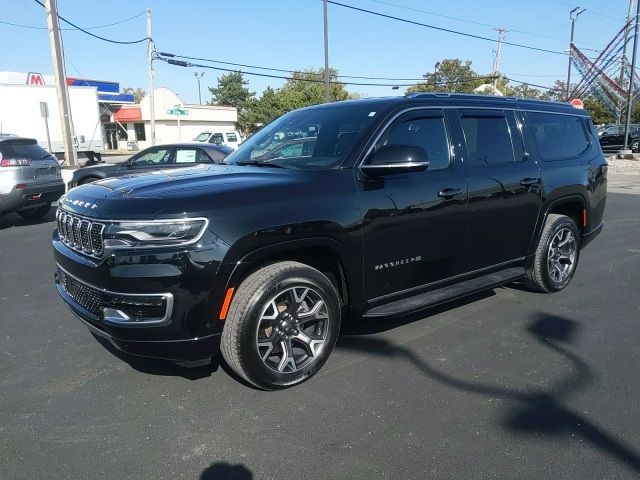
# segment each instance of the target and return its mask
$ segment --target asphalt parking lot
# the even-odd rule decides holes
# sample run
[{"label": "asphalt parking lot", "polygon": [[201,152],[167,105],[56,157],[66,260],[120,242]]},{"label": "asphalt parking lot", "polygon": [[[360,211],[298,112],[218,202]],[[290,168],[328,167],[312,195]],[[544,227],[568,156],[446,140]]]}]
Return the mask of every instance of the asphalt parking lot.
[{"label": "asphalt parking lot", "polygon": [[277,392],[259,392],[237,381],[224,367],[187,369],[156,361],[127,358],[105,348],[74,318],[58,298],[52,280],[54,266],[48,242],[55,223],[53,211],[43,222],[29,223],[12,214],[0,219],[0,479],[153,479],[504,478],[630,478],[640,475],[640,212],[639,177],[627,177],[611,185],[603,234],[584,250],[574,282],[560,294],[544,295],[525,291],[514,284],[408,318],[382,320],[349,326],[324,369],[313,380],[293,389]]}]

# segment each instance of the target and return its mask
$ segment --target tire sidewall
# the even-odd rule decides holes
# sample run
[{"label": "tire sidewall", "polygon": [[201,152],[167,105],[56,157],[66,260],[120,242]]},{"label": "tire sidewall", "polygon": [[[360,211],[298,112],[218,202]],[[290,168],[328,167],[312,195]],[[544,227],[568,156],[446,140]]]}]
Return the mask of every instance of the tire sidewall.
[{"label": "tire sidewall", "polygon": [[[328,279],[319,272],[309,268],[303,271],[285,272],[272,279],[257,289],[250,299],[246,315],[242,324],[240,336],[240,346],[243,353],[241,361],[244,371],[252,383],[261,388],[269,389],[289,387],[302,382],[313,375],[323,366],[336,343],[340,326],[340,311],[339,298],[336,290]],[[272,297],[294,285],[314,288],[321,294],[326,305],[329,321],[326,344],[318,359],[301,369],[293,373],[282,374],[269,369],[263,362],[256,347],[256,336],[259,319],[266,302]]]},{"label": "tire sidewall", "polygon": [[[553,223],[544,246],[544,255],[542,267],[542,273],[544,282],[551,291],[559,291],[565,288],[571,281],[577,269],[577,265],[579,261],[580,251],[580,233],[574,221],[567,217],[562,217]],[[569,228],[572,232],[576,240],[576,257],[573,268],[567,278],[560,282],[556,282],[551,276],[549,272],[548,263],[549,247],[559,230],[564,228]]]}]

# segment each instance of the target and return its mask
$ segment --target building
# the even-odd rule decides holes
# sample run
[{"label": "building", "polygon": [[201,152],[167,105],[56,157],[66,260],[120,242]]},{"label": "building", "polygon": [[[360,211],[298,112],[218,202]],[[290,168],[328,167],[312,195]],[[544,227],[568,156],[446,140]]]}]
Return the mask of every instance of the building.
[{"label": "building", "polygon": [[[159,87],[154,90],[156,144],[186,141],[190,141],[201,132],[206,131],[226,132],[235,130],[235,124],[237,120],[237,111],[235,107],[213,106],[208,106],[193,104],[184,104],[177,94],[165,87]],[[116,145],[118,150],[136,150],[145,148],[151,145],[150,117],[150,96],[146,94],[139,104],[133,105],[122,105],[113,110],[112,123],[105,124],[106,134],[105,150]],[[182,115],[171,113],[181,111]]]},{"label": "building", "polygon": [[[92,104],[72,104],[72,116],[84,117],[84,110],[95,112],[97,97],[99,121],[96,117],[91,128],[96,133],[94,144],[101,143],[100,148],[96,152],[112,153],[139,150],[151,145],[150,116],[149,95],[145,96],[139,104],[134,104],[134,95],[121,92],[119,82],[84,79],[67,77],[68,90],[93,88],[97,91],[95,96],[83,95],[84,101]],[[215,131],[224,132],[234,130],[238,112],[232,107],[206,106],[185,104],[174,92],[167,88],[161,87],[155,89],[156,144],[191,140],[202,131]],[[31,87],[36,88],[55,87],[54,76],[31,72],[0,72],[0,85],[19,85],[26,88]],[[52,131],[62,131],[55,101],[49,107],[57,113],[49,117]],[[10,115],[25,115],[38,107],[37,101],[33,107],[18,109]],[[16,132],[22,135],[36,137],[32,131]],[[24,125],[32,121],[30,117],[23,122],[14,122]],[[77,138],[87,136],[74,132],[78,146]],[[180,111],[183,115],[177,116],[170,112]],[[38,138],[39,143],[46,144],[46,140]],[[6,130],[11,131],[12,122]]]}]

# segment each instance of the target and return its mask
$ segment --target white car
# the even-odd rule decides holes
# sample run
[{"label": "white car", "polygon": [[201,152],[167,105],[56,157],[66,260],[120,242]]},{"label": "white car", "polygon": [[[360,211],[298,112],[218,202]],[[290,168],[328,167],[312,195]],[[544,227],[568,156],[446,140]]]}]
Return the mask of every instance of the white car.
[{"label": "white car", "polygon": [[203,131],[192,140],[198,142],[211,143],[230,147],[236,150],[243,140],[243,139],[239,132],[235,131]]}]

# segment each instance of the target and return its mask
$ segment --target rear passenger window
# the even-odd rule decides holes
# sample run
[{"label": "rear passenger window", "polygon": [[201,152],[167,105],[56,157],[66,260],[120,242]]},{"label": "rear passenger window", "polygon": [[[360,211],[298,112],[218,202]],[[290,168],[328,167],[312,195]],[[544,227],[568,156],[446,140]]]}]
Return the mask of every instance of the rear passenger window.
[{"label": "rear passenger window", "polygon": [[231,132],[227,133],[226,134],[227,141],[232,142],[237,142],[237,138],[235,133]]},{"label": "rear passenger window", "polygon": [[479,116],[465,115],[461,118],[470,161],[473,166],[479,166],[514,162],[514,155],[510,132],[506,117],[502,115],[496,116]]},{"label": "rear passenger window", "polygon": [[435,116],[433,117],[425,117],[408,120],[391,127],[378,143],[377,147],[384,145],[406,145],[422,147],[425,151],[429,164],[428,171],[443,169],[448,167],[449,163],[449,150],[446,129],[443,116]]},{"label": "rear passenger window", "polygon": [[533,135],[541,158],[546,161],[562,160],[578,156],[589,148],[589,141],[581,117],[570,115],[531,112],[527,112],[527,127]]}]

